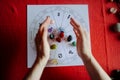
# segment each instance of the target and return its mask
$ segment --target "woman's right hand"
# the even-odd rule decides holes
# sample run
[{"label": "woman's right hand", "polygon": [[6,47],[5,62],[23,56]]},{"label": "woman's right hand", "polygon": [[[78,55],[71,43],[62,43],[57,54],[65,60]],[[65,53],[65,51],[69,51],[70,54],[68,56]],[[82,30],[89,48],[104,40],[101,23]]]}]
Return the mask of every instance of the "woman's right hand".
[{"label": "woman's right hand", "polygon": [[84,59],[90,59],[92,54],[91,52],[90,39],[89,34],[80,26],[82,25],[79,25],[72,17],[70,20],[70,23],[73,27],[73,29],[75,33],[77,41],[76,46],[77,44],[77,48],[78,54],[82,59],[86,58]]},{"label": "woman's right hand", "polygon": [[84,27],[81,27],[72,17],[70,22],[73,27],[73,29],[76,35],[77,43],[77,48],[78,54],[82,59],[84,63],[84,65],[85,65],[88,72],[91,77],[92,80],[111,80],[107,73],[105,72],[96,60],[92,55],[90,43],[90,39],[89,34],[82,28]]}]

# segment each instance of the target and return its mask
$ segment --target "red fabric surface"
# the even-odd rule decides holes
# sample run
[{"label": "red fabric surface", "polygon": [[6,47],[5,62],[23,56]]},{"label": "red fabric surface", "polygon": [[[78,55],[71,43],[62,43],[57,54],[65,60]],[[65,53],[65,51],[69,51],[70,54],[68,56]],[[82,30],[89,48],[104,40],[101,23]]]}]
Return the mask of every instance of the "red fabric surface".
[{"label": "red fabric surface", "polygon": [[[120,49],[120,40],[117,39],[117,36],[120,36],[120,34],[112,32],[109,28],[110,28],[111,24],[113,24],[119,21],[114,15],[110,14],[107,13],[108,8],[116,5],[113,4],[115,3],[111,3],[106,0],[80,0],[32,0],[0,0],[0,11],[1,9],[0,16],[0,75],[0,79],[3,80],[22,80],[23,78],[29,70],[28,68],[27,70],[27,39],[26,41],[27,33],[27,4],[88,4],[89,10],[90,30],[91,40],[92,50],[93,54],[97,60],[107,73],[109,73],[114,69],[120,69],[120,63],[119,65],[120,59],[120,53],[119,55]],[[76,66],[72,67],[65,67],[49,68],[45,68],[41,80],[90,80],[90,78],[84,66]]]},{"label": "red fabric surface", "polygon": [[104,16],[105,22],[105,27],[106,41],[107,56],[108,66],[108,70],[110,71],[114,69],[120,69],[120,62],[119,64],[120,60],[120,33],[113,32],[111,29],[112,26],[118,22],[120,22],[120,15],[119,17],[116,13],[116,15],[105,13],[105,11],[106,13],[108,9],[112,7],[118,8],[116,4],[117,3],[109,3],[104,1],[105,5],[104,6],[105,9],[104,10],[105,18]]}]

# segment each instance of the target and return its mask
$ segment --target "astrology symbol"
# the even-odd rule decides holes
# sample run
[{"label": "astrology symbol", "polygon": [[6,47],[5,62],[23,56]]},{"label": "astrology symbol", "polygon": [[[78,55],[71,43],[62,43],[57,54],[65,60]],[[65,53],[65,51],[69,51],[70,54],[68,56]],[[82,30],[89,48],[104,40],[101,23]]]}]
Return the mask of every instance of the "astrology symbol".
[{"label": "astrology symbol", "polygon": [[70,49],[69,54],[73,54],[72,49],[71,51]]},{"label": "astrology symbol", "polygon": [[58,13],[58,16],[60,16],[60,13]]},{"label": "astrology symbol", "polygon": [[70,17],[70,15],[68,15],[67,19],[71,18]]},{"label": "astrology symbol", "polygon": [[62,54],[61,53],[57,55],[59,56],[57,57],[62,58]]}]

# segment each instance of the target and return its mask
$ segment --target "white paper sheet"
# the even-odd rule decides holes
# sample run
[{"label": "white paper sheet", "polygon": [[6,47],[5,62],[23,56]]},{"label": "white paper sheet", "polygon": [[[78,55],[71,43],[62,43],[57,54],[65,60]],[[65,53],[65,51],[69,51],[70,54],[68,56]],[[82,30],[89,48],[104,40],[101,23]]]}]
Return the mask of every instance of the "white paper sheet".
[{"label": "white paper sheet", "polygon": [[[72,17],[79,23],[89,32],[89,26],[88,9],[88,5],[27,5],[27,65],[29,69],[33,64],[36,58],[36,52],[34,40],[39,27],[39,24],[43,22],[45,20],[46,16],[51,16],[49,17],[55,21],[55,23],[50,25],[48,28],[50,30],[52,27],[52,31],[50,32],[48,32],[48,39],[50,46],[54,44],[58,46],[57,47],[55,50],[51,50],[50,53],[50,57],[47,65],[45,66],[49,67],[64,66],[70,66],[83,65],[83,63],[81,59],[78,55],[76,50],[76,46],[73,46],[72,43],[74,40],[76,43],[76,38],[74,33],[72,27],[69,22],[70,22],[70,18]],[[60,43],[56,41],[56,38],[59,37],[60,29],[60,28],[64,30],[65,37],[64,35],[64,37]],[[55,36],[55,38],[53,40],[49,39],[49,36],[52,32]],[[67,38],[70,34],[71,35],[73,39],[69,42],[68,43]]]}]

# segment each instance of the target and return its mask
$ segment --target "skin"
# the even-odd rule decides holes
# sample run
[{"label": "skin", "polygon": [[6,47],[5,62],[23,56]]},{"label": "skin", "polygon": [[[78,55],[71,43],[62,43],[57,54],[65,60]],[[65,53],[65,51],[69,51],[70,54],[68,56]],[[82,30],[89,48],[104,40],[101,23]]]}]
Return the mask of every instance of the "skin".
[{"label": "skin", "polygon": [[[72,18],[70,19],[70,23],[73,27],[73,29],[75,33],[77,41],[77,50],[79,57],[81,57],[88,72],[92,80],[111,80],[110,78],[107,74],[98,63],[94,57],[93,56],[91,50],[90,41],[90,37],[88,33]],[[42,73],[46,65],[50,55],[50,47],[47,40],[47,27],[51,24],[52,20],[51,21],[50,17],[47,17],[45,21],[41,24],[35,39],[37,51],[37,57],[35,62],[29,73],[26,75],[25,80],[40,80]]]},{"label": "skin", "polygon": [[40,80],[40,78],[45,67],[49,58],[50,54],[50,47],[47,40],[47,27],[51,24],[51,20],[50,17],[47,17],[45,21],[41,24],[37,34],[36,35],[35,41],[36,43],[37,56],[36,60],[31,69],[25,77],[24,80]]},{"label": "skin", "polygon": [[82,59],[87,70],[92,80],[111,80],[109,76],[107,74],[102,68],[96,60],[92,54],[91,50],[90,41],[90,37],[88,33],[76,22],[73,18],[71,18],[70,23],[73,27],[73,29],[76,35],[77,41],[77,48],[78,54]]}]

